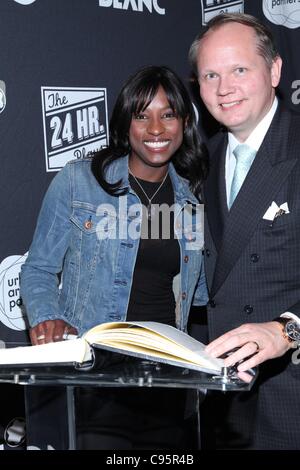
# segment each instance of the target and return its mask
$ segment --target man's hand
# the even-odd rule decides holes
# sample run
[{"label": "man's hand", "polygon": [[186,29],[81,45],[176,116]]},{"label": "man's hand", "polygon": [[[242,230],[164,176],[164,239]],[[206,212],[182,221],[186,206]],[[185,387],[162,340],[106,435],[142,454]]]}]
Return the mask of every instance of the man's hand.
[{"label": "man's hand", "polygon": [[250,356],[252,356],[237,366],[237,371],[242,372],[252,368],[267,360],[282,356],[293,345],[282,335],[282,326],[277,322],[273,322],[245,324],[226,333],[210,343],[205,350],[214,357],[219,357],[233,350],[234,350],[225,360],[225,366],[231,366],[241,361]]},{"label": "man's hand", "polygon": [[34,327],[30,329],[30,336],[32,345],[38,345],[53,342],[59,341],[63,340],[63,334],[72,334],[77,335],[78,333],[76,329],[65,322],[65,321],[58,319],[54,320],[48,320],[40,323]]}]

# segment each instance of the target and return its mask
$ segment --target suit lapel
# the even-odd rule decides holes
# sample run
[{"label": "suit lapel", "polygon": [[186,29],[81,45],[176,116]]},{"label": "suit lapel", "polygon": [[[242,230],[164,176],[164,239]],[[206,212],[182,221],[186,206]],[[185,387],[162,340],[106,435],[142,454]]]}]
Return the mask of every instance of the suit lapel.
[{"label": "suit lapel", "polygon": [[227,143],[227,133],[226,135],[222,135],[222,137],[211,155],[209,176],[204,186],[205,208],[209,226],[215,246],[218,252],[220,250],[223,236],[224,225],[228,214],[228,210],[226,200],[225,173],[225,162]]},{"label": "suit lapel", "polygon": [[267,209],[275,198],[279,189],[289,175],[297,160],[294,152],[287,149],[288,137],[288,132],[291,116],[287,113],[277,111],[272,124],[259,150],[241,189],[229,213],[224,225],[222,241],[220,247],[211,292],[213,296],[224,282],[251,238],[259,222],[262,218]]}]

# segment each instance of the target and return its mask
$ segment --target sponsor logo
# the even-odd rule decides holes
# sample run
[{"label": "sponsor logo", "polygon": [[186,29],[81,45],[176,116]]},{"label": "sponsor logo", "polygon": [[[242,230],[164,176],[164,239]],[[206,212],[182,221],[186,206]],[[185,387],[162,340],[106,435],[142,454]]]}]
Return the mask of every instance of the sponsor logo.
[{"label": "sponsor logo", "polygon": [[0,80],[0,115],[3,112],[6,106],[6,86],[4,81]]},{"label": "sponsor logo", "polygon": [[17,255],[9,256],[3,260],[0,266],[0,321],[7,327],[14,330],[25,330],[26,326],[21,309],[22,302],[20,298],[19,279],[20,269],[27,257],[27,252],[24,256]]},{"label": "sponsor logo", "polygon": [[263,10],[264,14],[268,20],[277,25],[281,25],[291,29],[294,29],[300,26],[300,0],[263,0]]},{"label": "sponsor logo", "polygon": [[206,25],[208,21],[218,14],[227,13],[244,13],[244,0],[201,0],[202,8],[202,25]]},{"label": "sponsor logo", "polygon": [[16,417],[11,420],[6,427],[4,433],[4,440],[6,444],[10,447],[18,447],[22,445],[25,441],[26,434],[26,430],[25,419],[21,417]]},{"label": "sponsor logo", "polygon": [[35,2],[37,0],[13,0],[16,2],[22,5],[29,5]]},{"label": "sponsor logo", "polygon": [[99,0],[99,7],[103,7],[126,10],[131,10],[137,12],[142,12],[147,10],[148,12],[153,13],[155,12],[161,15],[165,15],[165,9],[160,7],[158,3],[160,0]]},{"label": "sponsor logo", "polygon": [[57,171],[63,167],[69,160],[83,158],[89,153],[102,148],[108,145],[108,128],[107,95],[106,88],[101,88],[41,87],[44,133],[44,137],[46,164],[47,171]]}]

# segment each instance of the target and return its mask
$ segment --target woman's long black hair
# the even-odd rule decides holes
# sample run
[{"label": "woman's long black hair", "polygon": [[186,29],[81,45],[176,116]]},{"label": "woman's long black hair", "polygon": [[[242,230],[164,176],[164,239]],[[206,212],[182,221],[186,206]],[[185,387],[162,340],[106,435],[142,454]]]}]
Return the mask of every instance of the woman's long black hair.
[{"label": "woman's long black hair", "polygon": [[110,194],[117,196],[121,194],[120,188],[122,181],[120,180],[112,184],[108,183],[105,178],[106,169],[112,162],[129,154],[131,150],[129,139],[129,133],[132,117],[145,109],[155,97],[157,91],[160,86],[164,89],[170,106],[175,113],[182,119],[184,132],[182,144],[173,156],[171,160],[178,174],[185,178],[189,181],[191,191],[199,198],[201,185],[207,173],[207,157],[206,150],[201,140],[197,127],[196,118],[192,103],[188,93],[182,82],[174,72],[165,66],[148,66],[140,70],[128,79],[121,90],[115,104],[110,121],[110,133],[109,146],[95,153],[92,160],[92,171],[95,177],[104,190]]}]

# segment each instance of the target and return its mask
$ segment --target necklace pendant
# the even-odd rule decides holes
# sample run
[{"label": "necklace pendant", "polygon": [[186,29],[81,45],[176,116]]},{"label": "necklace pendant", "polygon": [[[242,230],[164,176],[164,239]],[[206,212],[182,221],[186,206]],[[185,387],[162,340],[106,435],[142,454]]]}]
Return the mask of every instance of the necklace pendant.
[{"label": "necklace pendant", "polygon": [[147,207],[147,219],[150,220],[151,220],[152,216],[152,207],[150,201]]},{"label": "necklace pendant", "polygon": [[150,203],[149,203],[147,207],[147,218],[150,222],[155,216],[155,206]]}]

